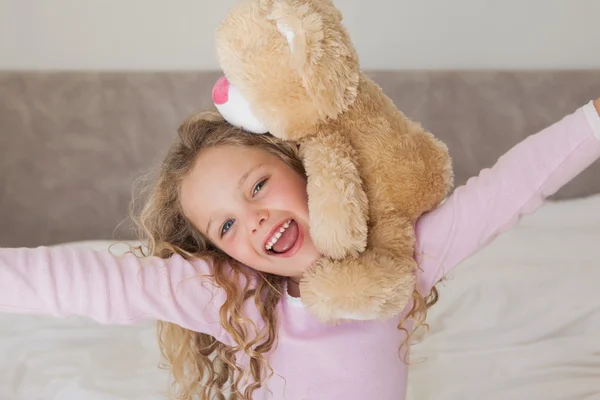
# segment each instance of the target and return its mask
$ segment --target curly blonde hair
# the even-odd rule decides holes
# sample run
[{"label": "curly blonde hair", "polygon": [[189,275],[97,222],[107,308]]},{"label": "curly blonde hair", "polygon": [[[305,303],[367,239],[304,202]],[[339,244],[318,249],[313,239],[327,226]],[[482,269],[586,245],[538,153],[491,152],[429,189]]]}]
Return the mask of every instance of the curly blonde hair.
[{"label": "curly blonde hair", "polygon": [[[284,291],[286,278],[253,270],[238,263],[216,247],[184,216],[179,198],[182,181],[191,170],[198,155],[202,150],[216,146],[229,145],[261,148],[279,157],[298,173],[305,174],[296,145],[281,141],[269,135],[252,135],[232,126],[215,110],[211,109],[190,117],[180,125],[177,137],[157,171],[151,175],[152,183],[143,188],[141,193],[144,203],[140,211],[136,212],[137,195],[132,204],[132,216],[143,246],[138,249],[145,256],[150,255],[167,258],[175,254],[188,258],[210,258],[213,262],[212,280],[227,296],[219,311],[220,323],[236,344],[232,346],[223,344],[210,335],[189,330],[172,323],[158,321],[158,339],[161,352],[174,378],[172,394],[176,399],[251,399],[255,390],[262,386],[273,372],[265,357],[276,345],[278,326],[276,307]],[[404,320],[413,319],[422,325],[428,308],[438,299],[435,288],[431,297],[425,298],[415,290],[413,308]],[[243,303],[253,301],[261,316],[263,329],[250,336],[247,327],[257,325],[241,312]],[[244,370],[238,363],[236,357],[243,353],[249,360],[248,369]],[[397,327],[407,333],[406,343],[411,335],[401,324]],[[224,268],[225,264],[233,270],[233,279],[228,269]],[[247,282],[243,287],[239,287],[239,281]]]}]

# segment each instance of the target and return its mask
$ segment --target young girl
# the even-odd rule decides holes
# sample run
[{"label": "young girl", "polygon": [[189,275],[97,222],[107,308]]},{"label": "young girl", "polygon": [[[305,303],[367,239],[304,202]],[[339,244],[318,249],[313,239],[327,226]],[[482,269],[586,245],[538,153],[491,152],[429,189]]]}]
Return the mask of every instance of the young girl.
[{"label": "young girl", "polygon": [[416,256],[420,266],[413,304],[401,315],[387,321],[352,321],[330,326],[319,323],[303,308],[297,284],[305,271],[319,256],[308,234],[308,211],[304,172],[293,145],[268,137],[245,134],[230,126],[215,112],[204,112],[186,121],[179,130],[180,136],[169,151],[138,221],[148,256],[140,257],[132,252],[120,258],[105,252],[61,247],[0,250],[0,311],[61,316],[71,314],[84,315],[106,324],[133,324],[147,318],[159,319],[159,344],[173,371],[180,398],[224,398],[227,393],[238,399],[274,399],[303,400],[362,399],[397,400],[405,398],[407,378],[407,335],[422,321],[428,308],[437,300],[434,285],[452,268],[491,241],[495,236],[514,225],[522,214],[533,212],[543,201],[600,157],[600,98],[515,146],[492,167],[456,190],[443,205],[420,219],[416,227],[418,242]]}]

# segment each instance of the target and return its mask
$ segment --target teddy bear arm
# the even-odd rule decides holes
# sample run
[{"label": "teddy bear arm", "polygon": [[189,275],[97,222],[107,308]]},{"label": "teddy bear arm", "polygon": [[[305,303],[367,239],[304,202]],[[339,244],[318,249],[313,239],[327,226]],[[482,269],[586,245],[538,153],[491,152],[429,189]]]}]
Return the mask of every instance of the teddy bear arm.
[{"label": "teddy bear arm", "polygon": [[330,134],[326,135],[317,135],[301,143],[301,152],[307,175],[307,188],[310,219],[310,234],[315,245],[322,255],[333,259],[340,259],[349,255],[356,256],[365,249],[367,241],[367,227],[368,203],[351,146],[342,135]]},{"label": "teddy bear arm", "polygon": [[341,320],[362,320],[387,319],[401,314],[409,303],[415,288],[417,263],[414,257],[414,230],[412,222],[398,213],[392,212],[384,215],[374,216],[370,222],[369,241],[368,247],[358,257],[335,260],[323,257],[306,271],[300,283],[300,290],[303,302],[310,312],[323,322],[335,322]]},{"label": "teddy bear arm", "polygon": [[303,275],[300,287],[303,303],[311,313],[324,323],[334,323],[341,320],[370,320],[379,319],[384,320],[401,314],[408,304],[414,290],[416,261],[409,255],[396,255],[378,248],[369,247],[356,258],[347,258],[336,260],[323,257]]}]

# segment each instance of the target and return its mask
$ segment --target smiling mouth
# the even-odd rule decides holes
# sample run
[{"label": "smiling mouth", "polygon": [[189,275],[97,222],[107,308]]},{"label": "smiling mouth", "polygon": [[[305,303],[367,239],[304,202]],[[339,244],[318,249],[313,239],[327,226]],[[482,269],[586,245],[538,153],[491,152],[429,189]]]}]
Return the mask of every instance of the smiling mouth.
[{"label": "smiling mouth", "polygon": [[295,220],[292,219],[280,225],[272,236],[266,241],[265,246],[266,251],[270,254],[280,255],[284,255],[291,252],[297,248],[301,238],[299,226]]}]

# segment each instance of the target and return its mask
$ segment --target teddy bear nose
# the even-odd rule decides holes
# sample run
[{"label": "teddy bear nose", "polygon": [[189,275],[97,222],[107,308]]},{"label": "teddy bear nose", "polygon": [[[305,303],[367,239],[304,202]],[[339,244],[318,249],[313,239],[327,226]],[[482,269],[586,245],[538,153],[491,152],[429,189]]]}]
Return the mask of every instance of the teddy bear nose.
[{"label": "teddy bear nose", "polygon": [[212,91],[212,97],[213,101],[216,105],[220,105],[225,104],[228,100],[229,85],[229,81],[224,77],[219,78],[215,84]]}]

